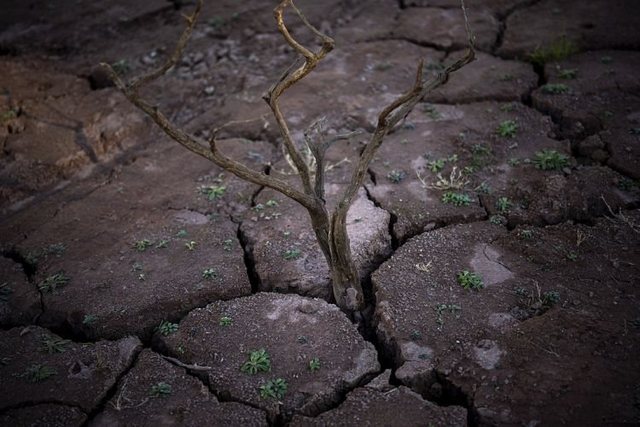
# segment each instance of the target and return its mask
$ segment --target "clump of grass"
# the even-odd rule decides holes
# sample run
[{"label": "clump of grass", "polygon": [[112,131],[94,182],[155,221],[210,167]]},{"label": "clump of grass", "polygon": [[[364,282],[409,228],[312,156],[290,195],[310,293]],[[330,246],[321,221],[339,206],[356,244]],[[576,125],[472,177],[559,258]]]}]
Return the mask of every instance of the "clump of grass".
[{"label": "clump of grass", "polygon": [[572,41],[562,36],[561,38],[557,39],[550,44],[544,47],[537,47],[529,56],[530,62],[537,66],[543,66],[547,63],[556,61],[560,61],[578,52],[579,50],[576,44]]},{"label": "clump of grass", "polygon": [[268,381],[259,388],[260,396],[264,399],[272,398],[273,399],[282,399],[286,393],[288,386],[287,382],[281,378],[276,378],[276,379]]},{"label": "clump of grass", "polygon": [[507,224],[508,221],[507,220],[503,215],[491,215],[489,219],[489,222],[495,225],[503,225]]},{"label": "clump of grass", "polygon": [[464,271],[459,272],[457,276],[457,282],[465,289],[478,290],[483,288],[484,284],[482,278],[477,273],[471,272],[467,270],[462,270]]},{"label": "clump of grass", "polygon": [[463,206],[467,206],[472,202],[471,197],[463,193],[458,193],[449,191],[444,193],[441,199],[443,203],[448,204],[452,204],[459,207]]},{"label": "clump of grass", "polygon": [[500,123],[496,130],[497,134],[502,137],[507,138],[514,138],[519,128],[517,123],[513,120],[507,120]]},{"label": "clump of grass", "polygon": [[559,94],[564,94],[569,92],[569,88],[567,85],[560,83],[550,83],[543,85],[541,89],[543,93],[548,94],[556,95]]},{"label": "clump of grass", "polygon": [[71,340],[63,339],[50,335],[42,335],[42,346],[41,348],[43,352],[50,354],[58,353],[62,353],[66,351],[66,346],[70,344]]},{"label": "clump of grass", "polygon": [[543,149],[543,150],[536,152],[533,161],[534,166],[539,169],[544,170],[560,170],[568,165],[568,158],[566,155],[562,154],[555,150],[547,149]]},{"label": "clump of grass", "polygon": [[51,293],[60,288],[64,287],[70,280],[68,276],[62,271],[58,272],[45,278],[38,286],[39,290],[45,293]]},{"label": "clump of grass", "polygon": [[249,360],[244,363],[241,368],[242,372],[254,375],[260,372],[268,372],[271,370],[270,357],[268,353],[265,349],[258,349],[260,350],[251,351],[249,355]]},{"label": "clump of grass", "polygon": [[32,383],[38,383],[43,381],[57,374],[56,370],[46,365],[38,364],[34,364],[29,367],[20,375],[28,381]]}]

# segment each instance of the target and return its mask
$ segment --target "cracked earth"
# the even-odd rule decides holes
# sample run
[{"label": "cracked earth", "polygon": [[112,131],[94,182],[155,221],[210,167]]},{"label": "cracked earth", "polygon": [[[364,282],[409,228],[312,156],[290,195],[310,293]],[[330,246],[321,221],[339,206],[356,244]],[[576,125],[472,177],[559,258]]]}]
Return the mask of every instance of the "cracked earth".
[{"label": "cracked earth", "polygon": [[[303,208],[276,192],[241,181],[167,139],[114,89],[97,63],[110,62],[129,78],[149,70],[165,59],[183,27],[181,14],[192,6],[183,2],[110,0],[103,2],[6,3],[0,21],[0,426],[223,425],[426,425],[443,426],[632,425],[640,423],[640,310],[637,287],[640,276],[640,70],[640,4],[631,0],[468,0],[470,22],[477,39],[478,58],[425,99],[384,141],[346,221],[368,304],[357,324],[331,303],[330,275]],[[336,145],[327,154],[327,204],[344,188],[381,108],[411,86],[418,58],[424,58],[426,73],[435,73],[462,54],[466,41],[458,0],[298,0],[309,20],[336,39],[336,49],[306,78],[284,95],[281,105],[296,138],[322,115],[335,132],[364,131],[364,136]],[[257,118],[269,111],[260,96],[296,58],[277,32],[271,13],[275,0],[207,2],[181,63],[146,90],[146,95],[182,128],[203,137],[225,122]],[[300,185],[279,147],[276,123],[269,119],[226,128],[219,149],[252,168]],[[252,352],[268,352],[269,368],[253,374],[245,366]],[[292,32],[305,43],[314,43],[302,24],[287,16]]]}]

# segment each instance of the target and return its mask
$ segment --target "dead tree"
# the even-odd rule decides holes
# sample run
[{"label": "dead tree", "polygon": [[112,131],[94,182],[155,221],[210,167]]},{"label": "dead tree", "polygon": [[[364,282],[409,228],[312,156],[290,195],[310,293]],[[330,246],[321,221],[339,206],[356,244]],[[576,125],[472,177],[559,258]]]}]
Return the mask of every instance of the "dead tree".
[{"label": "dead tree", "polygon": [[[325,153],[333,143],[350,135],[342,135],[329,139],[321,132],[315,132],[315,139],[306,133],[306,142],[315,159],[315,170],[311,170],[293,139],[286,120],[280,108],[279,101],[284,92],[313,71],[321,60],[334,48],[334,40],[316,29],[290,0],[282,0],[274,11],[278,29],[286,41],[304,60],[301,66],[296,61],[263,96],[272,111],[280,132],[286,153],[290,158],[301,179],[302,191],[275,177],[249,168],[219,151],[217,145],[218,128],[212,132],[213,136],[207,141],[187,133],[172,123],[158,108],[141,97],[139,91],[146,84],[162,76],[177,63],[193,30],[204,0],[199,0],[193,14],[186,16],[187,26],[180,38],[175,49],[165,63],[158,68],[129,82],[124,82],[110,65],[103,64],[118,88],[130,102],[146,113],[167,135],[191,151],[211,161],[220,167],[247,181],[276,190],[305,207],[309,214],[318,243],[327,261],[330,271],[334,297],[337,305],[350,313],[363,309],[364,299],[359,274],[353,260],[346,225],[347,213],[364,181],[369,164],[388,133],[411,112],[414,107],[431,91],[447,82],[449,75],[475,59],[474,45],[463,0],[461,4],[469,45],[466,55],[427,80],[423,80],[423,61],[419,60],[415,80],[411,89],[386,106],[378,116],[377,125],[356,165],[350,182],[340,198],[333,212],[328,213],[324,195]],[[285,25],[283,15],[286,7],[291,7],[305,25],[321,42],[321,46],[317,52],[307,48],[294,39]]]}]

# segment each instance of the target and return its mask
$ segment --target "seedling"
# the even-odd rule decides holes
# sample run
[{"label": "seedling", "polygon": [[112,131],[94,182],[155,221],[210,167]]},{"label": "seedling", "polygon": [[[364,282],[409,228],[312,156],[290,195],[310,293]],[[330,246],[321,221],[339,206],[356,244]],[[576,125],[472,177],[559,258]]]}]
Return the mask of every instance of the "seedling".
[{"label": "seedling", "polygon": [[286,393],[288,386],[287,382],[281,378],[277,378],[273,380],[270,380],[264,384],[259,388],[260,396],[264,399],[272,398],[273,399],[282,399]]},{"label": "seedling", "polygon": [[504,214],[509,212],[512,206],[512,204],[510,200],[506,197],[501,197],[497,199],[496,203],[496,207],[501,214]]},{"label": "seedling", "polygon": [[446,161],[446,159],[437,159],[435,160],[427,162],[427,166],[431,172],[436,173],[442,171],[445,165]]},{"label": "seedling", "polygon": [[218,273],[216,269],[212,268],[206,268],[208,269],[204,269],[202,273],[202,277],[205,279],[212,279],[218,276]]},{"label": "seedling", "polygon": [[557,94],[564,94],[569,92],[569,88],[567,85],[563,84],[554,84],[551,83],[543,85],[541,89],[543,93],[548,94],[556,95]]},{"label": "seedling", "polygon": [[86,326],[90,326],[94,325],[97,321],[98,319],[96,315],[90,314],[86,314],[83,319],[82,324]]},{"label": "seedling", "polygon": [[230,252],[232,249],[233,244],[233,240],[231,239],[227,239],[223,241],[223,250]]},{"label": "seedling", "polygon": [[315,357],[317,358],[312,358],[309,362],[308,366],[310,371],[313,372],[317,371],[320,369],[321,365],[319,358]]},{"label": "seedling", "polygon": [[440,114],[434,106],[430,104],[424,104],[423,106],[423,110],[432,120],[436,120],[440,118],[441,116]]},{"label": "seedling", "polygon": [[277,201],[272,199],[270,199],[264,204],[268,207],[277,207],[279,205]]},{"label": "seedling", "polygon": [[188,234],[186,230],[182,229],[176,233],[176,237],[181,238],[183,238],[187,236]]},{"label": "seedling", "polygon": [[507,220],[503,215],[491,215],[489,219],[489,222],[495,225],[503,225],[507,224],[508,221]]},{"label": "seedling", "polygon": [[111,66],[117,74],[121,75],[127,73],[130,69],[130,67],[126,59],[121,59],[110,65]]},{"label": "seedling", "polygon": [[465,289],[469,289],[476,290],[483,289],[484,285],[482,278],[477,274],[473,272],[467,271],[469,270],[465,270],[458,273],[457,278],[458,283]]},{"label": "seedling", "polygon": [[212,201],[223,197],[226,191],[226,186],[210,185],[212,186],[200,186],[200,192],[207,196],[208,200]]},{"label": "seedling", "polygon": [[532,239],[534,234],[533,230],[529,229],[522,229],[524,230],[520,230],[518,234],[521,238],[528,240]]},{"label": "seedling", "polygon": [[156,245],[155,247],[159,249],[163,248],[167,248],[168,246],[169,240],[167,239],[161,239]]},{"label": "seedling", "polygon": [[571,79],[575,79],[577,76],[577,69],[560,69],[558,72],[558,76],[562,79],[568,80]]},{"label": "seedling", "polygon": [[163,320],[157,328],[157,331],[163,335],[163,336],[167,336],[178,331],[179,326],[178,324]]},{"label": "seedling", "polygon": [[455,304],[448,304],[442,303],[435,306],[436,316],[436,323],[441,326],[444,324],[443,314],[447,312],[451,314],[455,314],[461,311],[461,307]]},{"label": "seedling", "polygon": [[219,323],[220,326],[231,326],[233,322],[232,318],[227,316],[224,316],[220,318]]},{"label": "seedling", "polygon": [[410,339],[413,341],[417,341],[421,339],[422,337],[422,336],[421,332],[417,330],[413,330],[410,334]]},{"label": "seedling", "polygon": [[4,124],[6,122],[12,119],[17,117],[17,111],[13,109],[9,109],[0,114],[0,123]]},{"label": "seedling", "polygon": [[13,292],[13,289],[9,287],[8,283],[4,282],[5,283],[0,284],[0,302],[6,302],[9,300],[10,296]]},{"label": "seedling", "polygon": [[25,370],[21,376],[31,383],[36,383],[41,382],[57,374],[56,370],[46,365],[38,364],[33,364]]},{"label": "seedling", "polygon": [[265,208],[264,204],[260,203],[258,204],[251,208],[256,212],[260,212],[264,210]]},{"label": "seedling", "polygon": [[506,138],[514,138],[518,130],[518,125],[515,121],[511,120],[507,120],[500,123],[497,128],[497,132],[499,136]]},{"label": "seedling", "polygon": [[533,161],[534,166],[539,169],[544,170],[560,170],[568,165],[568,157],[565,155],[560,153],[555,150],[543,149],[543,150],[536,152]]},{"label": "seedling", "polygon": [[172,391],[172,388],[170,384],[163,382],[158,382],[152,386],[149,393],[150,395],[151,396],[155,398],[166,397],[170,395]]},{"label": "seedling", "polygon": [[552,307],[560,301],[560,296],[559,292],[555,291],[548,291],[543,293],[541,300],[544,307],[550,308]]},{"label": "seedling", "polygon": [[148,248],[152,246],[152,244],[150,240],[146,239],[142,239],[134,243],[134,247],[137,251],[142,252],[146,251]]},{"label": "seedling", "polygon": [[296,248],[292,248],[284,251],[282,255],[285,260],[295,260],[301,257],[301,253],[302,254],[300,250]]},{"label": "seedling", "polygon": [[42,335],[42,346],[41,348],[43,352],[51,354],[58,353],[62,353],[66,350],[66,346],[72,341],[64,339],[50,335]]},{"label": "seedling", "polygon": [[38,286],[39,290],[45,293],[51,293],[60,288],[66,285],[70,280],[68,276],[62,271],[49,276],[42,281]]},{"label": "seedling", "polygon": [[262,349],[258,349],[260,350],[251,351],[249,356],[249,360],[242,365],[241,370],[242,372],[254,375],[260,372],[269,372],[271,369],[270,359],[269,355],[266,350]]},{"label": "seedling", "polygon": [[194,251],[197,245],[197,242],[195,241],[190,241],[186,243],[185,242],[185,247],[190,251]]},{"label": "seedling", "polygon": [[391,170],[387,175],[387,179],[393,183],[397,184],[398,183],[405,179],[407,175],[405,171],[401,170]]},{"label": "seedling", "polygon": [[443,203],[448,204],[452,204],[455,206],[468,206],[472,201],[471,197],[463,193],[458,193],[449,191],[444,193],[441,199]]}]

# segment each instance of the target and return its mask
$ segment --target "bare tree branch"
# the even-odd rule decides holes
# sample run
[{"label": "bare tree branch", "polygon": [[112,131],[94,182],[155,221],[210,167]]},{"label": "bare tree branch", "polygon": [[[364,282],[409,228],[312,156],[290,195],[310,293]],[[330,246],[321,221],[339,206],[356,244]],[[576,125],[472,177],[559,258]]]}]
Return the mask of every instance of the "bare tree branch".
[{"label": "bare tree branch", "polygon": [[[279,98],[286,90],[310,73],[325,56],[333,49],[335,42],[329,37],[317,30],[295,6],[292,0],[283,0],[274,10],[274,16],[276,20],[278,29],[287,43],[305,59],[303,64],[296,69],[297,60],[266,93],[263,98],[269,105],[273,113],[281,133],[286,149],[300,175],[305,193],[310,195],[315,193],[311,183],[311,176],[308,165],[304,161],[295,145],[288,126],[279,106]],[[291,36],[284,21],[284,11],[290,4],[305,25],[318,37],[322,39],[322,47],[316,54],[303,46]]]}]

